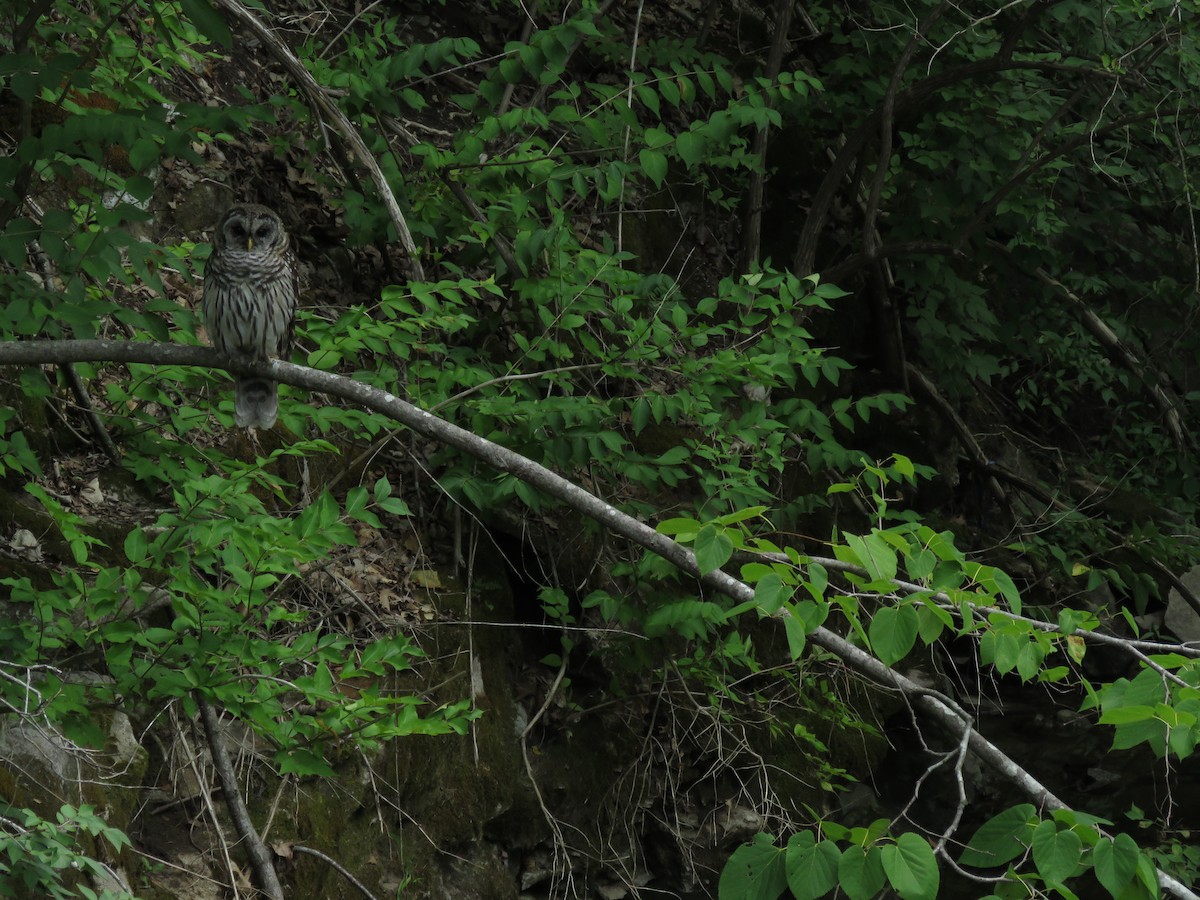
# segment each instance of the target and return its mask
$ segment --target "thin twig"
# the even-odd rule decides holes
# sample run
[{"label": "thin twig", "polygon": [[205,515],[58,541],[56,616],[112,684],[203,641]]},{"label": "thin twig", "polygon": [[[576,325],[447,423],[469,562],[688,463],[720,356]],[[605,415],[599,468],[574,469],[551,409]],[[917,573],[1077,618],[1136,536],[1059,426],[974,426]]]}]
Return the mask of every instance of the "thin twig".
[{"label": "thin twig", "polygon": [[[486,214],[474,201],[461,183],[455,180],[448,174],[443,174],[442,179],[455,197],[476,221],[486,226],[490,224]],[[522,271],[509,244],[498,232],[491,236],[492,244],[507,267],[510,279],[515,279],[521,277]]]},{"label": "thin twig", "polygon": [[526,739],[551,704],[564,677],[567,667],[568,657],[564,654],[555,678],[547,691],[543,702],[539,709],[528,721],[522,732],[522,740]]},{"label": "thin twig", "polygon": [[[629,62],[629,71],[625,93],[627,106],[632,111],[633,104],[634,74],[636,70],[638,43],[644,5],[644,0],[638,0],[634,21],[634,28],[631,43]],[[619,255],[623,249],[623,231],[625,204],[626,176],[622,175],[618,206],[616,251]],[[631,136],[631,128],[627,126],[624,131],[624,144],[622,154],[622,160],[628,161]]]},{"label": "thin twig", "polygon": [[[544,798],[533,769],[529,751],[528,740],[529,726],[522,733],[520,743],[525,770],[540,809],[554,837],[554,867],[557,875],[557,862],[560,851],[564,851],[567,847],[565,838],[560,823],[550,810]],[[571,860],[569,854],[563,852],[562,856],[565,861],[567,877],[571,877]],[[560,678],[565,669],[565,659],[563,664],[560,668]],[[547,702],[552,696],[553,687],[547,697]]]},{"label": "thin twig", "polygon": [[[122,6],[114,11],[104,23],[98,23],[92,35],[93,39],[86,54],[79,57],[73,70],[62,74],[62,86],[52,106],[60,111],[67,96],[81,85],[75,77],[78,72],[89,70],[99,55],[117,21],[138,1],[127,0]],[[9,199],[0,205],[0,229],[5,227],[27,199],[31,179],[38,162],[37,158],[28,158],[12,179]],[[52,4],[41,0],[28,11],[26,16],[14,31],[14,52],[21,52],[36,26],[37,21]],[[28,102],[19,100],[18,114],[21,131],[17,144],[23,143],[25,138],[31,135],[31,107]]]},{"label": "thin twig", "polygon": [[[1122,132],[1130,126],[1153,119],[1158,121],[1158,127],[1173,116],[1165,116],[1156,108],[1149,112],[1133,114],[1111,121],[1097,128],[1094,124],[1082,133],[1067,138],[1053,150],[1044,153],[1030,165],[1015,174],[1004,184],[990,195],[979,207],[971,220],[956,230],[955,246],[962,249],[984,222],[988,221],[1006,198],[1035,174],[1075,150],[1111,133]],[[1193,116],[1198,109],[1193,105],[1186,111]]]},{"label": "thin twig", "polygon": [[290,849],[294,852],[303,853],[320,859],[333,868],[370,900],[377,900],[374,894],[346,868],[329,856],[317,850],[298,844],[291,844]]},{"label": "thin twig", "polygon": [[[540,84],[527,104],[528,108],[537,108],[541,106],[554,83]],[[567,63],[584,43],[586,38],[582,32],[575,39],[567,50],[561,66],[565,68]],[[604,0],[593,12],[591,18],[594,23],[600,22],[616,0]]]},{"label": "thin twig", "polygon": [[[531,36],[535,23],[534,17],[537,13],[540,0],[536,0],[532,5],[532,9],[526,10],[526,16],[522,26],[522,30],[518,40],[520,44],[527,44]],[[496,109],[495,116],[499,117],[509,109],[516,84],[510,81],[505,87],[501,100]]]},{"label": "thin twig", "polygon": [[[233,891],[235,900],[238,896],[237,886],[238,878],[234,863],[230,853],[229,845],[214,802],[206,771],[202,770],[198,754],[191,741],[184,736],[181,741],[186,758],[187,765],[194,777],[198,793],[203,799],[203,810],[211,823],[212,831],[221,850],[220,858],[228,878],[227,884]],[[161,804],[154,812],[159,813],[174,806],[174,803]],[[171,719],[175,722],[178,707],[173,704],[171,708]],[[182,800],[177,796],[176,803]]]},{"label": "thin twig", "polygon": [[[65,374],[70,388],[78,404],[83,410],[93,435],[113,462],[120,462],[120,454],[96,411],[86,387],[73,363],[60,367]],[[48,292],[55,284],[54,266],[38,241],[32,241],[29,245],[30,256],[42,280],[43,286]]]},{"label": "thin twig", "polygon": [[[436,412],[475,393],[488,387],[503,383],[536,379],[550,375],[601,367],[600,364],[582,364],[573,366],[566,366],[534,372],[498,376],[467,388],[431,407],[429,411]],[[379,453],[387,444],[402,432],[404,428],[396,428],[390,430],[375,441],[363,451],[346,467],[329,481],[326,487],[332,490],[349,472],[354,472],[365,466],[367,460]]]},{"label": "thin twig", "polygon": [[1127,343],[1121,340],[1103,320],[1076,294],[1038,266],[1033,271],[1038,280],[1050,287],[1066,299],[1079,316],[1088,332],[1105,348],[1109,357],[1129,371],[1140,381],[1162,413],[1178,450],[1186,451],[1189,442],[1179,411],[1182,405],[1164,386],[1165,379],[1151,369],[1150,365],[1139,357]]},{"label": "thin twig", "polygon": [[876,167],[866,202],[862,231],[862,239],[868,255],[872,255],[881,242],[875,228],[879,212],[882,193],[891,165],[894,119],[897,96],[903,75],[918,47],[925,42],[925,37],[950,6],[949,0],[943,1],[919,24],[894,66],[879,115],[879,147],[876,158]]},{"label": "thin twig", "polygon": [[[910,383],[915,383],[926,395],[958,435],[960,442],[978,469],[986,474],[989,467],[989,459],[972,432],[955,408],[941,393],[936,384],[916,366],[908,363],[907,368]],[[987,474],[986,479],[988,487],[997,500],[1009,513],[1014,523],[1019,523],[1020,519],[1016,512],[1008,495],[993,476]]]}]

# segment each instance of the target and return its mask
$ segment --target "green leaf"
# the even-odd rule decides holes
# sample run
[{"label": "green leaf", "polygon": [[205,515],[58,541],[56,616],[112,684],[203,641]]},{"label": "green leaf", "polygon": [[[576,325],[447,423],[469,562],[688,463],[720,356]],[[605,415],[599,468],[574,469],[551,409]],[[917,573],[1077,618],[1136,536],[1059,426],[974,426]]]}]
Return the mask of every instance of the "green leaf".
[{"label": "green leaf", "polygon": [[639,397],[633,406],[631,413],[631,423],[633,427],[635,435],[640,435],[650,421],[651,411],[650,403],[643,397]]},{"label": "green leaf", "polygon": [[869,638],[872,648],[881,661],[888,665],[892,664],[903,658],[912,649],[917,636],[919,625],[919,615],[910,603],[899,606],[885,606],[876,611],[870,623]]},{"label": "green leaf", "polygon": [[385,475],[378,478],[373,486],[372,494],[374,501],[378,503],[391,495],[392,489],[390,482]]},{"label": "green leaf", "polygon": [[806,600],[802,600],[792,604],[788,604],[788,609],[792,616],[803,625],[806,634],[814,631],[824,623],[828,616],[830,608],[830,604],[824,601],[820,602]]},{"label": "green leaf", "polygon": [[[134,142],[129,149],[129,163],[137,171],[145,171],[158,160],[160,153],[160,147],[152,138],[146,137]],[[140,200],[146,200],[153,194],[155,187],[154,183],[151,179],[140,176],[127,179],[126,188],[130,195]]]},{"label": "green leaf", "polygon": [[411,516],[411,510],[406,501],[397,497],[387,497],[377,503],[378,507],[388,513],[399,516]]},{"label": "green leaf", "polygon": [[918,619],[918,635],[926,645],[930,645],[939,639],[943,632],[953,629],[953,622],[946,619],[951,618],[947,612],[936,607],[926,598],[921,598],[922,605],[917,607]]},{"label": "green leaf", "polygon": [[838,866],[840,855],[835,843],[827,840],[817,842],[812,832],[804,831],[792,835],[787,844],[786,857],[787,884],[796,900],[816,900],[837,886]]},{"label": "green leaf", "polygon": [[366,507],[368,497],[366,488],[360,485],[354,487],[347,491],[346,499],[344,505],[345,514],[349,517],[354,518],[358,518]]},{"label": "green leaf", "polygon": [[731,856],[723,870],[718,885],[718,900],[776,900],[788,887],[784,850],[775,846],[771,835],[759,834],[749,843],[741,845]]},{"label": "green leaf", "polygon": [[910,458],[902,454],[897,453],[893,455],[893,467],[899,475],[912,479],[915,474],[915,467]]},{"label": "green leaf", "polygon": [[926,840],[915,833],[908,832],[900,835],[895,845],[887,845],[882,848],[882,865],[890,883],[903,900],[935,900],[940,882],[940,874],[932,848]]},{"label": "green leaf", "polygon": [[714,521],[723,525],[732,525],[762,516],[768,508],[762,505],[749,507],[718,517]]},{"label": "green leaf", "polygon": [[705,575],[723,566],[731,557],[734,549],[732,541],[724,531],[712,525],[704,525],[697,534],[694,544],[694,550],[701,575]]},{"label": "green leaf", "polygon": [[337,775],[325,759],[320,755],[305,748],[297,748],[290,751],[280,751],[275,755],[280,773],[288,773],[303,776],[314,776],[333,779]]},{"label": "green leaf", "polygon": [[[1121,717],[1120,709],[1135,709],[1145,707],[1154,710],[1152,705],[1161,702],[1163,688],[1159,675],[1147,667],[1131,680],[1120,679],[1103,690],[1102,697],[1104,714]],[[1136,717],[1134,721],[1117,724],[1113,740],[1113,749],[1126,749],[1141,743],[1148,743],[1158,755],[1165,753],[1168,734],[1167,725],[1156,717],[1145,716],[1141,709],[1132,714]]]},{"label": "green leaf", "polygon": [[673,139],[670,133],[664,129],[655,127],[651,127],[646,129],[642,136],[647,148],[652,149],[657,149],[665,146],[671,143]]},{"label": "green leaf", "polygon": [[1074,875],[1078,869],[1082,853],[1082,841],[1076,833],[1068,829],[1060,831],[1054,821],[1043,821],[1035,829],[1032,840],[1033,859],[1039,873],[1049,885],[1060,885],[1068,878]]},{"label": "green leaf", "polygon": [[675,536],[678,541],[685,543],[694,539],[695,534],[700,531],[701,525],[696,519],[680,517],[664,520],[655,527],[660,534]]},{"label": "green leaf", "polygon": [[655,460],[656,464],[664,466],[677,466],[691,457],[692,452],[689,448],[682,446],[677,446],[666,451]]},{"label": "green leaf", "polygon": [[843,852],[838,869],[838,884],[850,900],[871,900],[883,888],[886,876],[882,864],[881,848],[875,847],[865,850],[856,844],[849,847]]},{"label": "green leaf", "polygon": [[221,46],[227,49],[232,47],[232,36],[230,30],[223,17],[208,0],[181,0],[180,6],[185,15],[196,27],[199,31]]},{"label": "green leaf", "polygon": [[815,295],[824,299],[837,299],[841,297],[848,296],[848,292],[832,284],[820,284],[814,288],[813,292]]},{"label": "green leaf", "polygon": [[979,566],[974,575],[975,580],[987,591],[992,594],[998,594],[1006,600],[1010,609],[1015,613],[1020,614],[1022,607],[1020,594],[1010,576],[1001,570],[985,566]]},{"label": "green leaf", "polygon": [[1116,707],[1104,710],[1099,719],[1100,724],[1106,724],[1117,725],[1144,721],[1156,718],[1156,713],[1153,707],[1138,705],[1123,707]]},{"label": "green leaf", "polygon": [[999,672],[1006,673],[1012,670],[1016,666],[1022,646],[1028,642],[1026,636],[1014,634],[1010,631],[991,630],[984,634],[980,644],[981,657],[984,662],[994,665]]},{"label": "green leaf", "polygon": [[668,171],[668,161],[666,155],[660,151],[647,148],[641,150],[639,154],[639,161],[643,172],[657,187],[661,187]]},{"label": "green leaf", "polygon": [[788,592],[778,574],[773,571],[766,574],[755,583],[755,601],[762,614],[771,615],[779,610],[787,598]]},{"label": "green leaf", "polygon": [[1144,897],[1148,900],[1156,900],[1161,896],[1159,888],[1157,869],[1153,861],[1147,854],[1141,853],[1138,858],[1136,878],[1144,890]]},{"label": "green leaf", "polygon": [[727,611],[711,601],[688,599],[663,605],[645,617],[643,629],[647,637],[655,637],[672,630],[689,639],[699,638],[707,634],[712,625],[726,621]]},{"label": "green leaf", "polygon": [[798,660],[803,654],[806,643],[806,631],[803,624],[794,616],[787,616],[784,620],[785,635],[788,643],[790,656],[793,661]]},{"label": "green leaf", "polygon": [[694,168],[703,160],[706,147],[706,143],[701,135],[693,131],[685,131],[676,138],[676,151],[689,170]]},{"label": "green leaf", "polygon": [[848,533],[844,536],[847,544],[854,552],[872,581],[893,581],[897,573],[897,560],[895,551],[878,532],[862,537]]},{"label": "green leaf", "polygon": [[816,602],[824,602],[826,589],[828,585],[828,573],[824,567],[816,563],[809,563],[806,570],[809,580],[801,582]]},{"label": "green leaf", "polygon": [[646,85],[640,85],[637,89],[638,96],[655,118],[660,118],[661,114],[660,109],[660,102],[658,93],[652,88]]},{"label": "green leaf", "polygon": [[1036,808],[1030,804],[1020,804],[993,816],[978,829],[960,856],[958,861],[961,865],[979,868],[989,868],[1003,866],[1024,853],[1032,834],[1032,824],[1036,819]]},{"label": "green leaf", "polygon": [[1023,644],[1018,652],[1016,666],[1018,673],[1024,681],[1028,681],[1036,676],[1045,657],[1045,651],[1039,641],[1032,637]]},{"label": "green leaf", "polygon": [[525,66],[519,58],[515,57],[509,57],[500,61],[499,66],[500,75],[507,84],[515,84],[520,82],[524,76],[525,72]]},{"label": "green leaf", "polygon": [[1103,839],[1094,849],[1092,858],[1096,877],[1114,898],[1120,897],[1125,888],[1132,882],[1138,866],[1140,851],[1135,841],[1126,834],[1117,834],[1116,839]]},{"label": "green leaf", "polygon": [[143,561],[146,557],[147,545],[145,534],[141,527],[136,527],[128,533],[124,542],[124,551],[128,560],[135,565]]}]

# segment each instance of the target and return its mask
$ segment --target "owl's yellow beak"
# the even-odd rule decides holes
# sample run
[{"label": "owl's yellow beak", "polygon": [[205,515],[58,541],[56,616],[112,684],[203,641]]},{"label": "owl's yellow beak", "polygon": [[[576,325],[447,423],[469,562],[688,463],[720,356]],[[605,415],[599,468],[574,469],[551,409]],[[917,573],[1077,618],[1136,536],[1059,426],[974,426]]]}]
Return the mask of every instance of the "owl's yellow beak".
[{"label": "owl's yellow beak", "polygon": [[252,251],[253,240],[251,236],[247,236],[246,247],[247,252]]}]

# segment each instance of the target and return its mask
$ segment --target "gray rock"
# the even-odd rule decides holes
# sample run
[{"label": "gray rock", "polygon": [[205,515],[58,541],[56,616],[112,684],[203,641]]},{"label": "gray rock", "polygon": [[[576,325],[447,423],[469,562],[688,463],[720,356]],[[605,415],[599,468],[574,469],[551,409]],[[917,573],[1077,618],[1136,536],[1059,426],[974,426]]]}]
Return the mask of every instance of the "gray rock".
[{"label": "gray rock", "polygon": [[[1167,608],[1164,621],[1166,628],[1180,640],[1186,642],[1200,642],[1200,617],[1184,599],[1178,590],[1172,589],[1169,595]],[[1195,566],[1182,576],[1180,580],[1193,596],[1200,597],[1200,566]]]}]

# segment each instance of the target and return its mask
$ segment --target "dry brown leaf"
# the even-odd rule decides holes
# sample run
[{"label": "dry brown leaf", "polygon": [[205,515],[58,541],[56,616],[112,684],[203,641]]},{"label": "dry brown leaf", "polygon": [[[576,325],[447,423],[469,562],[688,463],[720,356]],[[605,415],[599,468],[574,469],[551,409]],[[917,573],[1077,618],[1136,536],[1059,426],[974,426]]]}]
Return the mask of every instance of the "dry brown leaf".
[{"label": "dry brown leaf", "polygon": [[437,571],[430,569],[424,569],[422,570],[414,570],[409,576],[412,583],[420,587],[431,589],[439,589],[443,587]]}]

